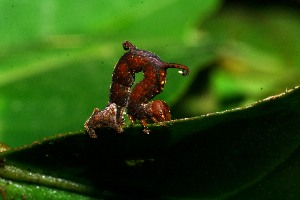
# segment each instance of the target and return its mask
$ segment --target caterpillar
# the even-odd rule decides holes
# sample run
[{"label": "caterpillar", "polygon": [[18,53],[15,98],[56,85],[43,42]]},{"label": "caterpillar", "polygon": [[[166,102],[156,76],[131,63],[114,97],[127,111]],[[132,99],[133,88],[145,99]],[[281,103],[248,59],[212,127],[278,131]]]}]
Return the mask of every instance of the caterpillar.
[{"label": "caterpillar", "polygon": [[[138,120],[140,121],[144,128],[144,132],[149,133],[147,126],[148,121],[159,122],[167,121],[171,119],[170,109],[164,101],[158,100],[150,102],[149,101],[158,94],[161,93],[166,82],[166,70],[169,68],[174,68],[181,69],[180,73],[184,76],[189,75],[189,68],[179,64],[163,62],[159,57],[150,51],[140,50],[128,41],[123,42],[123,49],[127,51],[119,60],[116,65],[112,75],[112,82],[110,88],[109,101],[107,107],[103,110],[95,108],[90,118],[85,122],[84,126],[90,136],[94,138],[98,136],[95,133],[95,129],[102,127],[109,127],[114,129],[119,133],[123,132],[122,126],[124,125],[124,117],[127,108],[128,115],[131,122]],[[144,72],[144,79],[135,85],[131,93],[130,90],[135,80],[135,73]]]},{"label": "caterpillar", "polygon": [[142,70],[144,74],[144,79],[135,85],[131,92],[128,103],[127,111],[130,121],[139,120],[143,126],[145,133],[149,133],[149,129],[147,127],[147,121],[160,122],[169,121],[171,118],[170,109],[164,101],[158,100],[148,102],[157,95],[161,93],[163,89],[166,82],[167,68],[175,68],[183,70],[179,72],[184,76],[187,76],[189,73],[189,68],[180,64],[170,63],[163,62],[159,57],[151,52],[147,51],[141,51],[143,56],[147,56],[147,63],[142,66]]}]

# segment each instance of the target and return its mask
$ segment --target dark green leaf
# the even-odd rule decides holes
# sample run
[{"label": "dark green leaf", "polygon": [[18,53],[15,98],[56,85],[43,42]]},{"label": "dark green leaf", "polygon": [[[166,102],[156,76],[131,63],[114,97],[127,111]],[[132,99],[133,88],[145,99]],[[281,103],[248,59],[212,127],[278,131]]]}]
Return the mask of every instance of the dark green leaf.
[{"label": "dark green leaf", "polygon": [[[270,199],[277,199],[276,193],[288,191],[290,195],[300,198],[299,193],[294,189],[300,187],[299,182],[294,177],[292,182],[280,182],[299,173],[297,165],[299,159],[293,160],[297,158],[300,142],[300,102],[300,88],[298,87],[293,90],[280,95],[270,97],[257,103],[246,107],[198,117],[173,121],[165,126],[151,126],[152,133],[148,135],[142,133],[142,128],[138,126],[126,128],[124,134],[118,134],[112,130],[104,129],[97,130],[98,139],[92,139],[82,132],[62,134],[45,139],[23,147],[12,149],[1,154],[3,166],[0,170],[1,177],[18,181],[26,181],[91,195],[107,198],[113,197],[132,198],[166,198],[185,199],[242,198],[263,197],[268,194]],[[12,168],[33,172],[33,176],[29,176],[25,179],[7,172]],[[44,181],[37,182],[35,176],[47,176]],[[54,177],[58,180],[65,180],[53,185],[50,177]],[[290,187],[286,184],[299,184]],[[82,190],[81,183],[87,188]],[[76,183],[76,188],[72,187]]]}]

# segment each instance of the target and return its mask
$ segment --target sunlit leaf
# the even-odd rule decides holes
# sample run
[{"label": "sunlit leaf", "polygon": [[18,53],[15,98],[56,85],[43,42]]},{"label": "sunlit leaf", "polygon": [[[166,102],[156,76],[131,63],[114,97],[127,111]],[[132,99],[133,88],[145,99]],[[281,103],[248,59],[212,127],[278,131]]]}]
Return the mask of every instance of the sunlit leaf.
[{"label": "sunlit leaf", "polygon": [[[121,45],[124,40],[129,40],[138,47],[157,53],[164,61],[181,63],[189,66],[193,72],[189,78],[183,78],[174,70],[170,71],[163,95],[158,97],[171,104],[182,95],[195,76],[198,66],[212,57],[208,56],[196,60],[191,59],[190,48],[187,42],[193,38],[187,37],[193,32],[198,21],[203,19],[216,10],[219,4],[220,0],[206,1],[188,1],[170,0],[161,2],[149,1],[91,1],[83,5],[78,1],[59,1],[55,0],[50,3],[37,1],[23,2],[0,2],[1,19],[5,19],[2,23],[0,35],[4,42],[0,44],[1,48],[0,73],[0,140],[14,146],[21,145],[58,132],[64,132],[81,129],[84,122],[91,113],[94,107],[104,108],[107,104],[112,71],[115,65],[124,52]],[[195,44],[198,49],[200,44]]]}]

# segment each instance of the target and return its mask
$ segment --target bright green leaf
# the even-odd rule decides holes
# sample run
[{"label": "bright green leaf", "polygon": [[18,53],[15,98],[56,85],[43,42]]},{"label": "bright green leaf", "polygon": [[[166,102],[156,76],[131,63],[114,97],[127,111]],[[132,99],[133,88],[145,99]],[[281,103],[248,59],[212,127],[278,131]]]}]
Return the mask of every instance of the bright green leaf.
[{"label": "bright green leaf", "polygon": [[94,107],[104,108],[107,104],[112,71],[116,63],[124,52],[121,45],[124,40],[129,40],[139,48],[149,50],[158,54],[164,61],[180,63],[189,66],[192,72],[190,77],[184,78],[178,74],[176,70],[169,70],[170,74],[163,94],[159,98],[171,104],[175,102],[193,80],[200,65],[213,58],[210,54],[196,59],[191,59],[197,52],[190,53],[192,47],[196,52],[202,49],[200,44],[196,43],[190,48],[189,43],[194,40],[190,35],[195,32],[195,27],[199,20],[203,20],[218,8],[220,0],[206,1],[188,1],[170,0],[161,2],[151,1],[89,1],[83,5],[81,1],[59,1],[55,0],[50,3],[37,1],[22,2],[16,1],[0,3],[1,16],[4,20],[0,31],[0,35],[4,42],[0,44],[1,48],[0,75],[0,140],[13,146],[17,146],[60,132],[64,132],[81,129],[84,122],[91,113]]}]

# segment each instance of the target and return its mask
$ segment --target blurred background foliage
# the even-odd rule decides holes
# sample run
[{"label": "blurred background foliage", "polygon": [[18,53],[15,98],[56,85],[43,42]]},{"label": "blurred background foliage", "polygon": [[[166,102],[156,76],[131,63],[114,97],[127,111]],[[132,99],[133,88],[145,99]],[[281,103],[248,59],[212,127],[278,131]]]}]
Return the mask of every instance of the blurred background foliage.
[{"label": "blurred background foliage", "polygon": [[82,129],[84,121],[88,118],[94,107],[104,108],[107,104],[112,71],[115,64],[124,52],[120,43],[127,39],[141,49],[149,50],[159,55],[164,61],[185,64],[191,68],[191,75],[183,78],[173,69],[169,70],[165,90],[156,98],[165,100],[171,107],[173,118],[189,117],[219,111],[249,104],[266,97],[282,92],[299,84],[300,72],[300,26],[299,1],[294,0],[260,1],[237,1],[205,0],[195,1],[191,0],[141,1],[134,0],[114,1],[101,1],[91,0],[87,2],[66,0],[30,1],[0,1],[0,140],[12,146],[23,145],[50,135]]}]

